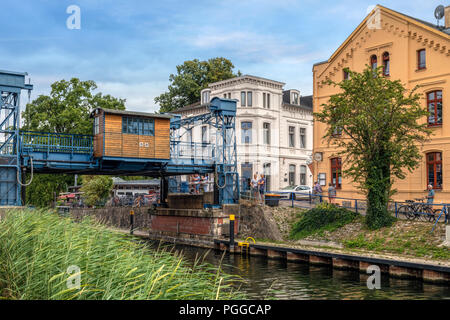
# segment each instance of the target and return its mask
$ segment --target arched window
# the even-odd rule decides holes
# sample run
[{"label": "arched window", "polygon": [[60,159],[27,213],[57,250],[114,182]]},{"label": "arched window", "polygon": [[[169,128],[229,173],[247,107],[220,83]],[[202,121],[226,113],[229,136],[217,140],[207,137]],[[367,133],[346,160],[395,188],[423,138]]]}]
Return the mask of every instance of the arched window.
[{"label": "arched window", "polygon": [[442,175],[442,156],[441,152],[431,152],[426,154],[427,174],[427,185],[432,185],[434,190],[435,189],[442,189],[442,180],[443,182]]},{"label": "arched window", "polygon": [[377,57],[376,55],[372,55],[370,59],[370,64],[372,68],[372,69],[376,69],[377,67]]},{"label": "arched window", "polygon": [[390,59],[389,54],[388,52],[384,52],[383,55],[383,75],[385,76],[389,76],[390,74]]},{"label": "arched window", "polygon": [[335,187],[336,189],[340,189],[342,185],[342,167],[341,158],[332,158],[330,159],[331,165],[331,182]]},{"label": "arched window", "polygon": [[437,91],[428,92],[427,95],[427,107],[429,114],[428,121],[428,125],[431,126],[437,126],[442,125],[442,91],[440,90],[435,90]]}]

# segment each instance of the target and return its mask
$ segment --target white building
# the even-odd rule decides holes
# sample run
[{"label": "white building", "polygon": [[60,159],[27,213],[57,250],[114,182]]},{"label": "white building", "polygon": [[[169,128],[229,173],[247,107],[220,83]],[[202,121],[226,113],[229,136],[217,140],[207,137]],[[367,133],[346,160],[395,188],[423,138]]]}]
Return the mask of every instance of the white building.
[{"label": "white building", "polygon": [[[218,97],[238,100],[237,105],[236,130],[237,153],[239,174],[241,179],[248,179],[256,173],[264,173],[267,179],[267,190],[277,190],[286,186],[299,184],[311,186],[313,182],[311,173],[308,167],[312,155],[313,139],[312,96],[301,96],[298,90],[283,90],[284,83],[249,75],[237,77],[210,84],[208,88],[202,90],[200,102],[185,107],[174,111],[184,117],[207,113],[207,105],[213,97]],[[214,133],[209,126],[200,124],[185,134],[183,140],[191,142],[209,142],[214,143]]]}]

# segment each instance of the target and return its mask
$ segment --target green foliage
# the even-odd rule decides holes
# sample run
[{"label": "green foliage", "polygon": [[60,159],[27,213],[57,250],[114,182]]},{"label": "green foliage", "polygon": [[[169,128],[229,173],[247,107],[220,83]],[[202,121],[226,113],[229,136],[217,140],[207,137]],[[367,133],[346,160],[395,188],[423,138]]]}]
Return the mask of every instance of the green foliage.
[{"label": "green foliage", "polygon": [[[94,109],[99,107],[103,108],[125,110],[125,100],[115,98],[111,96],[93,92],[97,87],[94,81],[81,81],[77,78],[73,78],[69,81],[63,80],[55,82],[51,86],[51,91],[49,95],[41,95],[26,106],[26,110],[22,113],[23,123],[22,130],[39,131],[54,133],[83,134],[92,134],[93,126],[93,119],[90,118],[90,112]],[[45,175],[35,174],[32,184],[26,188],[26,203],[30,205],[41,207],[48,206],[54,198],[54,193],[58,194],[63,191],[67,191],[67,186],[74,184],[74,177],[69,175]]]},{"label": "green foliage", "polygon": [[80,191],[84,193],[83,196],[84,203],[89,206],[97,205],[103,205],[106,201],[112,189],[113,185],[113,181],[111,177],[107,176],[83,176],[83,183]]},{"label": "green foliage", "polygon": [[[26,187],[26,192],[25,203],[28,205],[32,205],[38,207],[46,207],[50,205],[60,193],[67,191],[68,187],[74,184],[74,175],[67,175],[63,174],[59,175],[53,174],[34,174],[33,180],[30,186]],[[27,181],[29,181],[30,177],[28,174]]]},{"label": "green foliage", "polygon": [[326,203],[322,203],[315,208],[306,211],[302,217],[293,226],[291,232],[291,239],[297,239],[304,238],[308,236],[326,231],[333,231],[353,221],[360,216],[359,214],[343,208]]},{"label": "green foliage", "polygon": [[[336,86],[341,89],[341,93],[331,96],[328,103],[322,105],[322,111],[314,114],[317,121],[327,124],[327,130],[323,138],[337,150],[336,154],[344,158],[344,167],[343,174],[350,177],[367,196],[368,203],[366,223],[370,228],[374,229],[392,224],[387,207],[389,199],[395,191],[392,187],[394,179],[404,179],[406,175],[406,170],[412,172],[420,163],[422,156],[419,149],[420,145],[426,140],[431,131],[426,128],[427,124],[423,121],[429,112],[420,104],[420,96],[417,92],[418,86],[408,92],[399,80],[394,81],[382,76],[382,67],[374,71],[368,66],[361,74],[346,69],[351,78],[338,83],[329,80],[326,84]],[[342,136],[336,136],[337,131],[342,132]]]},{"label": "green foliage", "polygon": [[[223,273],[220,269],[199,262],[191,266],[179,256],[170,253],[163,249],[153,250],[126,235],[111,231],[105,227],[86,219],[79,223],[75,223],[69,218],[61,218],[54,214],[40,210],[10,210],[0,222],[0,298],[8,299],[41,300],[93,300],[164,299],[171,300],[194,299],[242,299],[243,295],[233,290],[232,283],[235,279]],[[74,283],[67,272],[68,266],[78,266],[81,272],[81,288],[68,288],[67,283]]]},{"label": "green foliage", "polygon": [[233,73],[234,66],[231,61],[225,58],[218,57],[212,58],[206,61],[200,61],[197,59],[186,61],[181,65],[176,66],[177,74],[171,74],[169,77],[170,84],[168,87],[169,91],[162,94],[154,99],[160,106],[160,112],[169,112],[190,104],[200,101],[200,91],[205,88],[211,83],[242,75],[239,70],[237,74]]}]

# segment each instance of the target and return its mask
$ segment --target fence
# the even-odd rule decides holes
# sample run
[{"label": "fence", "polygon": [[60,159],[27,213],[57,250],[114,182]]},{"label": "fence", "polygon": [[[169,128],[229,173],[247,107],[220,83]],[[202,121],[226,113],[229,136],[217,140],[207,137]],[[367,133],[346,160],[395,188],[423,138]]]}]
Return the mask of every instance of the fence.
[{"label": "fence", "polygon": [[[288,206],[309,209],[313,208],[318,204],[325,201],[350,210],[353,210],[358,213],[365,215],[367,207],[367,201],[362,199],[339,197],[332,197],[322,194],[315,194],[311,192],[304,192],[278,191],[276,192],[268,192],[264,195],[268,196],[278,195],[280,203],[286,203]],[[426,203],[418,201],[390,201],[388,204],[388,210],[397,218],[412,220],[419,220],[437,223],[440,221],[448,224],[449,218],[450,204],[446,203],[435,204],[433,203]],[[241,192],[241,198],[256,201],[261,201],[259,194],[255,196],[250,190]]]}]

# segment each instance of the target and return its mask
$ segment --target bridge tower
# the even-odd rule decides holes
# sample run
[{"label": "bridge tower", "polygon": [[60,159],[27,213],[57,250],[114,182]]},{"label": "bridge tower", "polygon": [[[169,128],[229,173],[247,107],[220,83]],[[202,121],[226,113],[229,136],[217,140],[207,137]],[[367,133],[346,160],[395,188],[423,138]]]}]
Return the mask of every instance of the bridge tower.
[{"label": "bridge tower", "polygon": [[21,194],[21,185],[17,182],[22,180],[21,169],[21,155],[19,134],[20,120],[20,98],[21,90],[27,90],[30,92],[34,87],[30,84],[25,84],[25,77],[29,74],[17,72],[5,71],[0,70],[0,205],[4,205],[18,206],[22,205]]}]

